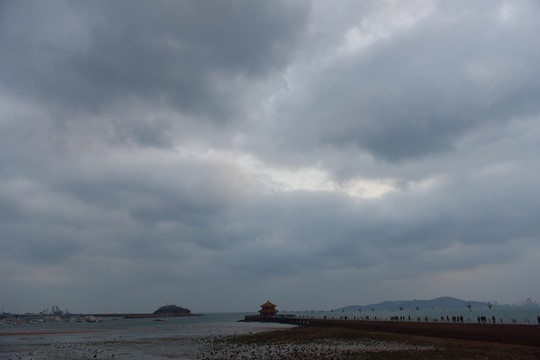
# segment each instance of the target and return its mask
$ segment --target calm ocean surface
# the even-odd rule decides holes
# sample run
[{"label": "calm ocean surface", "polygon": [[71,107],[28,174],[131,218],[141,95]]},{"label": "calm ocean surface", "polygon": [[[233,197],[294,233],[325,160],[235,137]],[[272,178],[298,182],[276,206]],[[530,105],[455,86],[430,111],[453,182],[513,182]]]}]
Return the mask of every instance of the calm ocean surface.
[{"label": "calm ocean surface", "polygon": [[[152,338],[179,336],[186,337],[199,337],[211,335],[219,335],[242,334],[276,328],[290,327],[290,325],[267,323],[251,323],[237,322],[244,318],[245,313],[213,313],[200,316],[178,317],[171,317],[164,321],[155,321],[151,318],[137,319],[127,319],[119,318],[115,320],[106,316],[102,322],[91,323],[85,322],[64,321],[48,322],[37,324],[28,324],[14,325],[6,324],[0,325],[0,334],[9,332],[15,335],[11,336],[0,336],[0,344],[15,341],[19,341],[23,338],[27,341],[32,341],[32,337],[15,336],[18,333],[38,332],[40,336],[34,336],[38,338],[45,332],[62,332],[59,336],[66,337],[65,332],[73,332],[73,340],[80,338],[86,341],[94,337],[99,339],[108,338],[137,338],[141,337]],[[56,336],[54,333],[49,336]]]},{"label": "calm ocean surface", "polygon": [[189,317],[172,317],[165,321],[153,321],[153,319],[120,319],[105,318],[102,322],[90,323],[86,322],[62,321],[33,324],[12,325],[8,324],[0,325],[0,360],[9,359],[74,359],[114,358],[119,359],[163,359],[172,358],[188,360],[196,359],[201,350],[200,342],[210,336],[217,336],[253,333],[268,330],[292,327],[292,325],[269,323],[246,323],[237,321],[244,318],[245,313],[218,313]]}]

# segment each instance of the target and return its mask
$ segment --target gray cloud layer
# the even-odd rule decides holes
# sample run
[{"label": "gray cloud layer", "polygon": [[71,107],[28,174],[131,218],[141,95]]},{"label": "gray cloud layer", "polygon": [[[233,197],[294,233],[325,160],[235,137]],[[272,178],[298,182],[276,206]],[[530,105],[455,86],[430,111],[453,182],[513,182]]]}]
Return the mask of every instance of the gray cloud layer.
[{"label": "gray cloud layer", "polygon": [[[282,2],[222,1],[48,2],[4,1],[0,6],[0,256],[1,287],[0,304],[6,311],[34,311],[55,304],[77,311],[149,311],[169,301],[200,311],[254,310],[267,298],[288,308],[323,308],[388,299],[425,298],[446,295],[482,300],[515,301],[529,296],[540,300],[534,277],[539,270],[538,182],[540,73],[540,10],[536,2],[363,2]],[[373,184],[386,190],[373,194]]]}]

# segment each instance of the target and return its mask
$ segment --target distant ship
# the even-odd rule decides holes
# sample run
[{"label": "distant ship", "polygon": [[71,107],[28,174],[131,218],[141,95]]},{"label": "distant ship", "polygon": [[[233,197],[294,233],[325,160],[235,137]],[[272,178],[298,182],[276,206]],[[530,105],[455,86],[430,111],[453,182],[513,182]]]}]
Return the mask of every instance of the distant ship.
[{"label": "distant ship", "polygon": [[86,319],[87,322],[91,323],[100,322],[104,320],[100,317],[91,316],[87,316]]},{"label": "distant ship", "polygon": [[443,307],[437,307],[432,310],[442,311],[446,309]]}]

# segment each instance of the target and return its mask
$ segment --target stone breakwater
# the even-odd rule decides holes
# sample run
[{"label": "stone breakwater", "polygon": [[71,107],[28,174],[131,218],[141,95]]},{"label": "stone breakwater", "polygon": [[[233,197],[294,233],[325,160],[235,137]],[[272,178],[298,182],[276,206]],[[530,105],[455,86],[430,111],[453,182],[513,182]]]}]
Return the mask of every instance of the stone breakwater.
[{"label": "stone breakwater", "polygon": [[467,323],[425,322],[392,321],[376,320],[342,320],[320,319],[308,319],[281,317],[269,317],[265,319],[257,316],[246,316],[245,321],[264,321],[286,323],[308,326],[323,327],[336,327],[357,329],[367,331],[381,332],[412,335],[469,340],[484,341],[532,346],[540,347],[540,325],[510,324],[489,324]]}]

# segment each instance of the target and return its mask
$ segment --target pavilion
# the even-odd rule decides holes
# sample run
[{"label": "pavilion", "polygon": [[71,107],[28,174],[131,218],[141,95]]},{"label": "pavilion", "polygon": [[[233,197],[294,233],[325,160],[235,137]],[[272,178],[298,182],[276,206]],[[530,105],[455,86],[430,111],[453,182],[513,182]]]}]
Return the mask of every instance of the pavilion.
[{"label": "pavilion", "polygon": [[260,316],[266,317],[267,316],[276,316],[278,312],[277,308],[276,310],[276,305],[272,303],[268,300],[267,302],[262,305],[261,306],[261,310],[258,311]]}]

